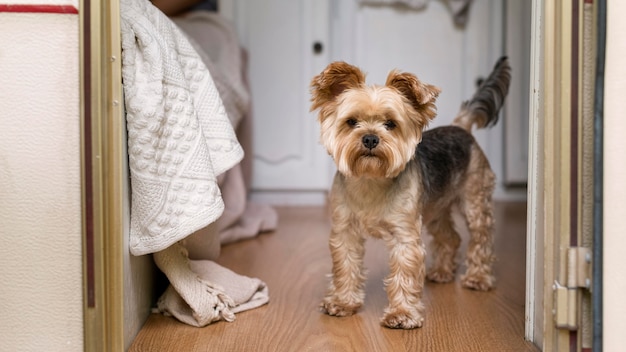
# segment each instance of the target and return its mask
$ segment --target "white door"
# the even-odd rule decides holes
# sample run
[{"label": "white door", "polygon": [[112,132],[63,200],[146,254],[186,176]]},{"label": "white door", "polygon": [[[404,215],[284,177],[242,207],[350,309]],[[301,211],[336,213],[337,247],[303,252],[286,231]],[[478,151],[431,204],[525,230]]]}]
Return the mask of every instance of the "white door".
[{"label": "white door", "polygon": [[312,77],[321,71],[329,61],[328,38],[328,0],[234,0],[234,18],[242,44],[248,52],[249,64],[249,80],[252,92],[253,126],[253,165],[252,196],[272,203],[323,203],[325,191],[329,188],[331,174],[329,158],[319,143],[319,132],[314,114],[309,112],[309,83]]}]

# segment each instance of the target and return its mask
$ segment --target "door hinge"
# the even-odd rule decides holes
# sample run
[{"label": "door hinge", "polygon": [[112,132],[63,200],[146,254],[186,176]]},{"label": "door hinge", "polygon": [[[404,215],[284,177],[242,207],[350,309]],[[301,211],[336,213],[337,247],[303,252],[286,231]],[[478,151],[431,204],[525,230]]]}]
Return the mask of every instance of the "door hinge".
[{"label": "door hinge", "polygon": [[578,318],[580,302],[580,290],[591,290],[591,249],[584,247],[572,247],[567,249],[567,254],[566,282],[562,284],[555,280],[553,287],[555,300],[554,311],[554,315],[555,323],[557,328],[572,330],[578,330]]}]

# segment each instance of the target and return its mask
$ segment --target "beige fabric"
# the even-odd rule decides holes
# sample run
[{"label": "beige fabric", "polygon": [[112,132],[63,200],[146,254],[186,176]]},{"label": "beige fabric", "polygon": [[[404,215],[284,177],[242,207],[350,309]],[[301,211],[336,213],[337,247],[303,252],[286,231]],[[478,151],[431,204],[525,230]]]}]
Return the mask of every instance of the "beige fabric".
[{"label": "beige fabric", "polygon": [[248,112],[250,107],[250,94],[244,82],[243,72],[244,62],[236,33],[231,23],[218,14],[207,11],[193,11],[179,17],[172,18],[173,21],[186,35],[210,71],[233,127],[237,127]]},{"label": "beige fabric", "polygon": [[190,261],[187,256],[187,252],[181,244],[175,244],[166,249],[154,254],[155,263],[165,274],[170,281],[170,285],[157,303],[157,311],[175,317],[182,322],[193,326],[202,327],[218,320],[233,321],[236,313],[242,311],[258,307],[268,302],[269,298],[267,286],[260,280],[239,275],[210,261]]}]

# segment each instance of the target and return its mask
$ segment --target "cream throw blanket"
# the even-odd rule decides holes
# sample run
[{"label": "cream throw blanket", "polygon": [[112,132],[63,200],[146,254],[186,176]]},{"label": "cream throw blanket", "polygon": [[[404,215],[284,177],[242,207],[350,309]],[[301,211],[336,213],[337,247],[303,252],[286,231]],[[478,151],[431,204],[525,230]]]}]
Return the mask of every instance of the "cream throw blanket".
[{"label": "cream throw blanket", "polygon": [[243,277],[207,261],[189,261],[187,253],[179,242],[194,232],[211,224],[223,213],[224,205],[217,182],[217,177],[241,161],[243,153],[208,69],[184,35],[173,22],[146,0],[121,0],[122,68],[128,135],[128,152],[132,191],[130,249],[133,255],[154,254],[155,262],[172,283],[159,302],[159,310],[175,315],[182,321],[199,326],[221,319],[230,321],[234,319],[233,313],[261,305],[268,301],[267,288],[260,280]]}]

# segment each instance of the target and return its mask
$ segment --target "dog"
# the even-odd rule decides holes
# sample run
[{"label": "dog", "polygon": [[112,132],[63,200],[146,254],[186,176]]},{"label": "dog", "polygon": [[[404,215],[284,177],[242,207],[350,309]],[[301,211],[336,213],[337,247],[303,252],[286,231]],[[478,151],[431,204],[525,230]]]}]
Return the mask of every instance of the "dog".
[{"label": "dog", "polygon": [[[389,328],[413,329],[423,326],[425,308],[422,299],[425,278],[440,283],[454,281],[456,267],[455,256],[461,241],[453,225],[451,210],[455,205],[464,217],[471,235],[466,255],[466,271],[461,277],[462,287],[482,291],[493,289],[495,281],[492,270],[494,221],[492,199],[496,179],[487,159],[471,133],[472,127],[485,128],[495,124],[509,88],[511,71],[507,58],[502,56],[497,62],[489,77],[484,80],[471,99],[463,103],[452,124],[424,131],[428,124],[437,115],[435,102],[440,92],[439,88],[421,81],[413,74],[395,70],[390,72],[384,86],[366,85],[365,75],[359,68],[344,62],[333,62],[311,81],[311,111],[319,110],[320,141],[335,162],[337,169],[329,197],[330,214],[332,223],[329,244],[332,261],[332,271],[329,289],[320,306],[321,311],[332,316],[346,316],[354,314],[363,305],[365,275],[363,266],[364,244],[367,237],[382,239],[389,250],[389,275],[383,280],[389,301],[380,323]],[[421,237],[424,226],[433,237],[434,266],[426,273],[425,262],[426,250]]]}]

